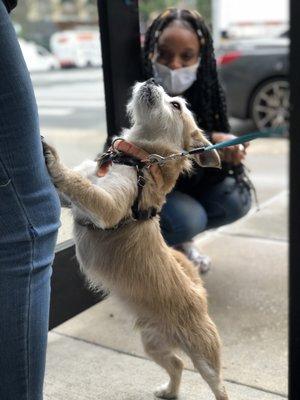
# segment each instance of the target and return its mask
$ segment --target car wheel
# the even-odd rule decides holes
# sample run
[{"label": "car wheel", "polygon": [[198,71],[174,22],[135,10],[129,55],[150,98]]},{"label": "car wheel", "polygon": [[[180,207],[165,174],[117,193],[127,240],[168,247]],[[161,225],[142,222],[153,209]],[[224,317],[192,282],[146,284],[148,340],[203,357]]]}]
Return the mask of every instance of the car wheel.
[{"label": "car wheel", "polygon": [[250,105],[250,115],[256,126],[260,131],[272,128],[283,128],[285,132],[288,130],[289,118],[289,82],[283,78],[277,78],[265,82],[257,88],[252,98]]}]

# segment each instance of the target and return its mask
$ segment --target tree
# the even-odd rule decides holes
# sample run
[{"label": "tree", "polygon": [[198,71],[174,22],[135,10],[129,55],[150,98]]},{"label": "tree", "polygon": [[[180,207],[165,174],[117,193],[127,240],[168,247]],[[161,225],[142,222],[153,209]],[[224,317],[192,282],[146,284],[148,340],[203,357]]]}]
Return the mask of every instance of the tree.
[{"label": "tree", "polygon": [[149,24],[154,17],[164,10],[169,7],[174,7],[191,9],[196,9],[205,19],[209,24],[211,20],[211,0],[139,0],[139,6],[141,21]]},{"label": "tree", "polygon": [[210,24],[212,19],[212,3],[211,5],[212,0],[196,0],[196,8],[199,13],[203,16],[206,22]]}]

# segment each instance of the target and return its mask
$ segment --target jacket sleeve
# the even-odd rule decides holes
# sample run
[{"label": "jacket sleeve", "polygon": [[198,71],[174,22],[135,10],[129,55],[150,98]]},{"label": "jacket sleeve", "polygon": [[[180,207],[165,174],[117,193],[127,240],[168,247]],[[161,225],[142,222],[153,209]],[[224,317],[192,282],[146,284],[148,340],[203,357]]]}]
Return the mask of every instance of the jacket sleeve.
[{"label": "jacket sleeve", "polygon": [[4,4],[6,7],[8,12],[9,12],[17,6],[17,4],[18,0],[4,0]]}]

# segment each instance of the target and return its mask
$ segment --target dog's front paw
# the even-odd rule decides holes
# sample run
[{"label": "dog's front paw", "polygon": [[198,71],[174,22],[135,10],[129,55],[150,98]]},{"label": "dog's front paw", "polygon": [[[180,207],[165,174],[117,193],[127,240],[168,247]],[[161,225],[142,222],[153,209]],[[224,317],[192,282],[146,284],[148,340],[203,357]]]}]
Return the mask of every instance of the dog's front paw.
[{"label": "dog's front paw", "polygon": [[42,138],[42,141],[43,151],[46,161],[49,159],[50,161],[52,158],[55,159],[57,161],[59,161],[59,157],[55,148],[50,145],[46,142],[44,138]]},{"label": "dog's front paw", "polygon": [[61,180],[62,180],[63,176],[63,168],[60,162],[59,157],[55,149],[47,143],[46,143],[44,139],[42,141],[43,148],[43,152],[47,168],[50,175],[54,183],[56,183]]},{"label": "dog's front paw", "polygon": [[178,397],[178,393],[173,392],[175,391],[170,390],[169,383],[166,383],[168,384],[163,385],[157,389],[154,393],[154,394],[157,398],[166,399],[175,399]]}]

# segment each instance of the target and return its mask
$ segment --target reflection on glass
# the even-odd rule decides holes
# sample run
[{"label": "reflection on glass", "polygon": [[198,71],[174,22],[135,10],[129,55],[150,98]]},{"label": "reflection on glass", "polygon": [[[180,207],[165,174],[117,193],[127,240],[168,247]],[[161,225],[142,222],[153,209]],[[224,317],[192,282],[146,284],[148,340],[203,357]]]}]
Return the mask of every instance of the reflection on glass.
[{"label": "reflection on glass", "polygon": [[[106,137],[106,121],[102,66],[101,52],[96,1],[85,0],[69,1],[57,0],[45,1],[32,0],[25,2],[20,1],[12,16],[23,54],[32,78],[39,111],[41,134],[56,147],[64,163],[71,167],[78,165],[86,158],[92,159],[102,150]],[[72,223],[67,210],[63,208],[62,217],[62,226],[59,233],[59,243],[72,237],[71,229]]]},{"label": "reflection on glass", "polygon": [[39,110],[41,133],[56,146],[64,162],[71,167],[80,163],[84,158],[93,158],[102,148],[106,135],[106,123],[101,52],[96,1],[85,0],[69,1],[41,1],[33,0],[29,2],[20,2],[12,15],[19,38],[21,47],[33,82]]}]

